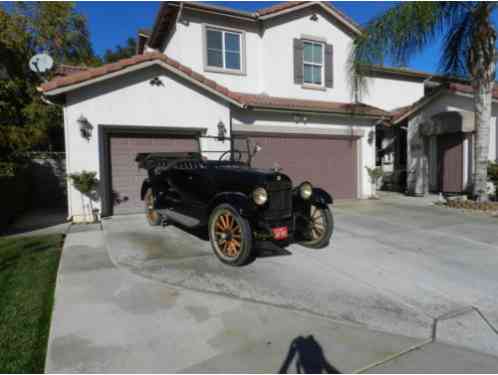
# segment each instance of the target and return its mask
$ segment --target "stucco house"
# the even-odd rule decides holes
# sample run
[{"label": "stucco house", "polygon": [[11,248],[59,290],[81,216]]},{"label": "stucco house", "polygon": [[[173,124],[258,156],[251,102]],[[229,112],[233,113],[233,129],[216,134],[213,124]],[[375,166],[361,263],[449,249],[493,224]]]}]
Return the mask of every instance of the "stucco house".
[{"label": "stucco house", "polygon": [[[141,212],[143,207],[139,194],[143,171],[138,170],[134,158],[138,152],[169,151],[199,151],[209,158],[216,158],[231,145],[229,141],[201,136],[249,137],[263,147],[254,160],[255,166],[270,167],[277,163],[295,180],[308,179],[330,191],[336,199],[362,199],[372,194],[366,168],[377,165],[376,129],[385,129],[386,124],[408,130],[406,166],[418,171],[407,175],[409,189],[422,194],[436,179],[428,166],[436,156],[433,138],[444,133],[461,133],[463,185],[468,180],[473,130],[468,127],[471,100],[464,81],[459,83],[462,89],[443,88],[442,78],[408,70],[377,67],[368,67],[369,92],[360,102],[353,102],[348,81],[347,60],[353,38],[362,32],[356,23],[328,2],[299,2],[283,3],[254,12],[245,12],[212,5],[190,2],[168,2],[161,5],[151,33],[140,32],[137,56],[111,64],[56,78],[40,87],[46,99],[63,104],[67,172],[96,171],[100,182],[100,200],[92,205],[99,208],[102,216]],[[87,199],[69,185],[68,190],[68,216],[77,221],[86,216],[90,206]],[[399,148],[403,137],[394,137]],[[431,123],[443,124],[433,131]],[[496,134],[493,117],[492,137]],[[492,139],[492,149],[496,151],[496,142]],[[442,85],[434,91],[434,83]]]}]

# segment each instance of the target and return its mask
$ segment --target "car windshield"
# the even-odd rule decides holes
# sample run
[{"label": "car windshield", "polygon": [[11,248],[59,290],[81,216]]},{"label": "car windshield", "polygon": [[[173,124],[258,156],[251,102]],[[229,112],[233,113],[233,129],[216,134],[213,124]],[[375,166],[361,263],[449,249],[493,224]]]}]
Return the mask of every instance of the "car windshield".
[{"label": "car windshield", "polygon": [[251,155],[253,155],[256,149],[256,145],[249,138],[241,137],[227,138],[221,139],[217,137],[203,136],[205,144],[209,144],[209,151],[203,151],[204,156],[212,160],[219,160],[228,162],[232,161],[240,165],[240,163],[249,164],[251,159]]}]

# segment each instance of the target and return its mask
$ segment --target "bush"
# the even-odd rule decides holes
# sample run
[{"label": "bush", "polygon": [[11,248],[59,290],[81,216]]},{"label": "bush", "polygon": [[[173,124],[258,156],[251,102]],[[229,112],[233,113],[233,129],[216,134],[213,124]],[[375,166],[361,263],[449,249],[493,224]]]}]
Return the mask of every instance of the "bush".
[{"label": "bush", "polygon": [[83,194],[87,196],[91,196],[96,190],[98,185],[98,180],[96,177],[96,172],[81,171],[83,172],[70,174],[69,177],[72,181],[75,188]]},{"label": "bush", "polygon": [[380,178],[384,176],[384,172],[382,168],[382,167],[379,166],[374,168],[366,167],[364,168],[366,168],[370,178],[371,183],[375,185]]},{"label": "bush", "polygon": [[15,165],[5,174],[0,176],[0,205],[1,209],[0,222],[0,232],[6,229],[7,225],[13,220],[13,218],[27,209],[30,203],[30,195],[29,193],[31,185],[29,170],[24,166]]},{"label": "bush", "polygon": [[494,184],[495,188],[495,195],[498,199],[498,163],[492,162],[491,161],[488,165],[488,179]]}]

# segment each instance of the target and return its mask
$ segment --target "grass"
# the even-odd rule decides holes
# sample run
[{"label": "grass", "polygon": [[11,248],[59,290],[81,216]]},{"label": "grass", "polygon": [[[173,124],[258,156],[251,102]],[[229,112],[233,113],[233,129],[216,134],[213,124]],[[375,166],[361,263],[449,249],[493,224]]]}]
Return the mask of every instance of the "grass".
[{"label": "grass", "polygon": [[44,373],[44,367],[56,277],[62,246],[62,235],[49,235],[45,236],[36,236],[12,239],[0,239],[0,373]]}]

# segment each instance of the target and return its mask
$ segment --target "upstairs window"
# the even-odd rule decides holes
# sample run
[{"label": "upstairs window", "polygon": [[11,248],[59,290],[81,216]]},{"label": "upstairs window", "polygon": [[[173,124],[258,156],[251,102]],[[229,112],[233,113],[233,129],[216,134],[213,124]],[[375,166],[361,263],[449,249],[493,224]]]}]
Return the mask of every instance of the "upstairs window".
[{"label": "upstairs window", "polygon": [[323,43],[314,42],[308,41],[303,41],[303,83],[307,84],[323,86],[324,82],[324,47]]},{"label": "upstairs window", "polygon": [[324,38],[303,35],[300,39],[293,39],[293,67],[294,83],[300,85],[304,88],[323,90],[333,87],[334,70],[333,63],[333,46],[327,43]]},{"label": "upstairs window", "polygon": [[242,58],[242,33],[238,32],[206,27],[206,70],[223,71],[242,73],[242,67],[243,63]]}]

